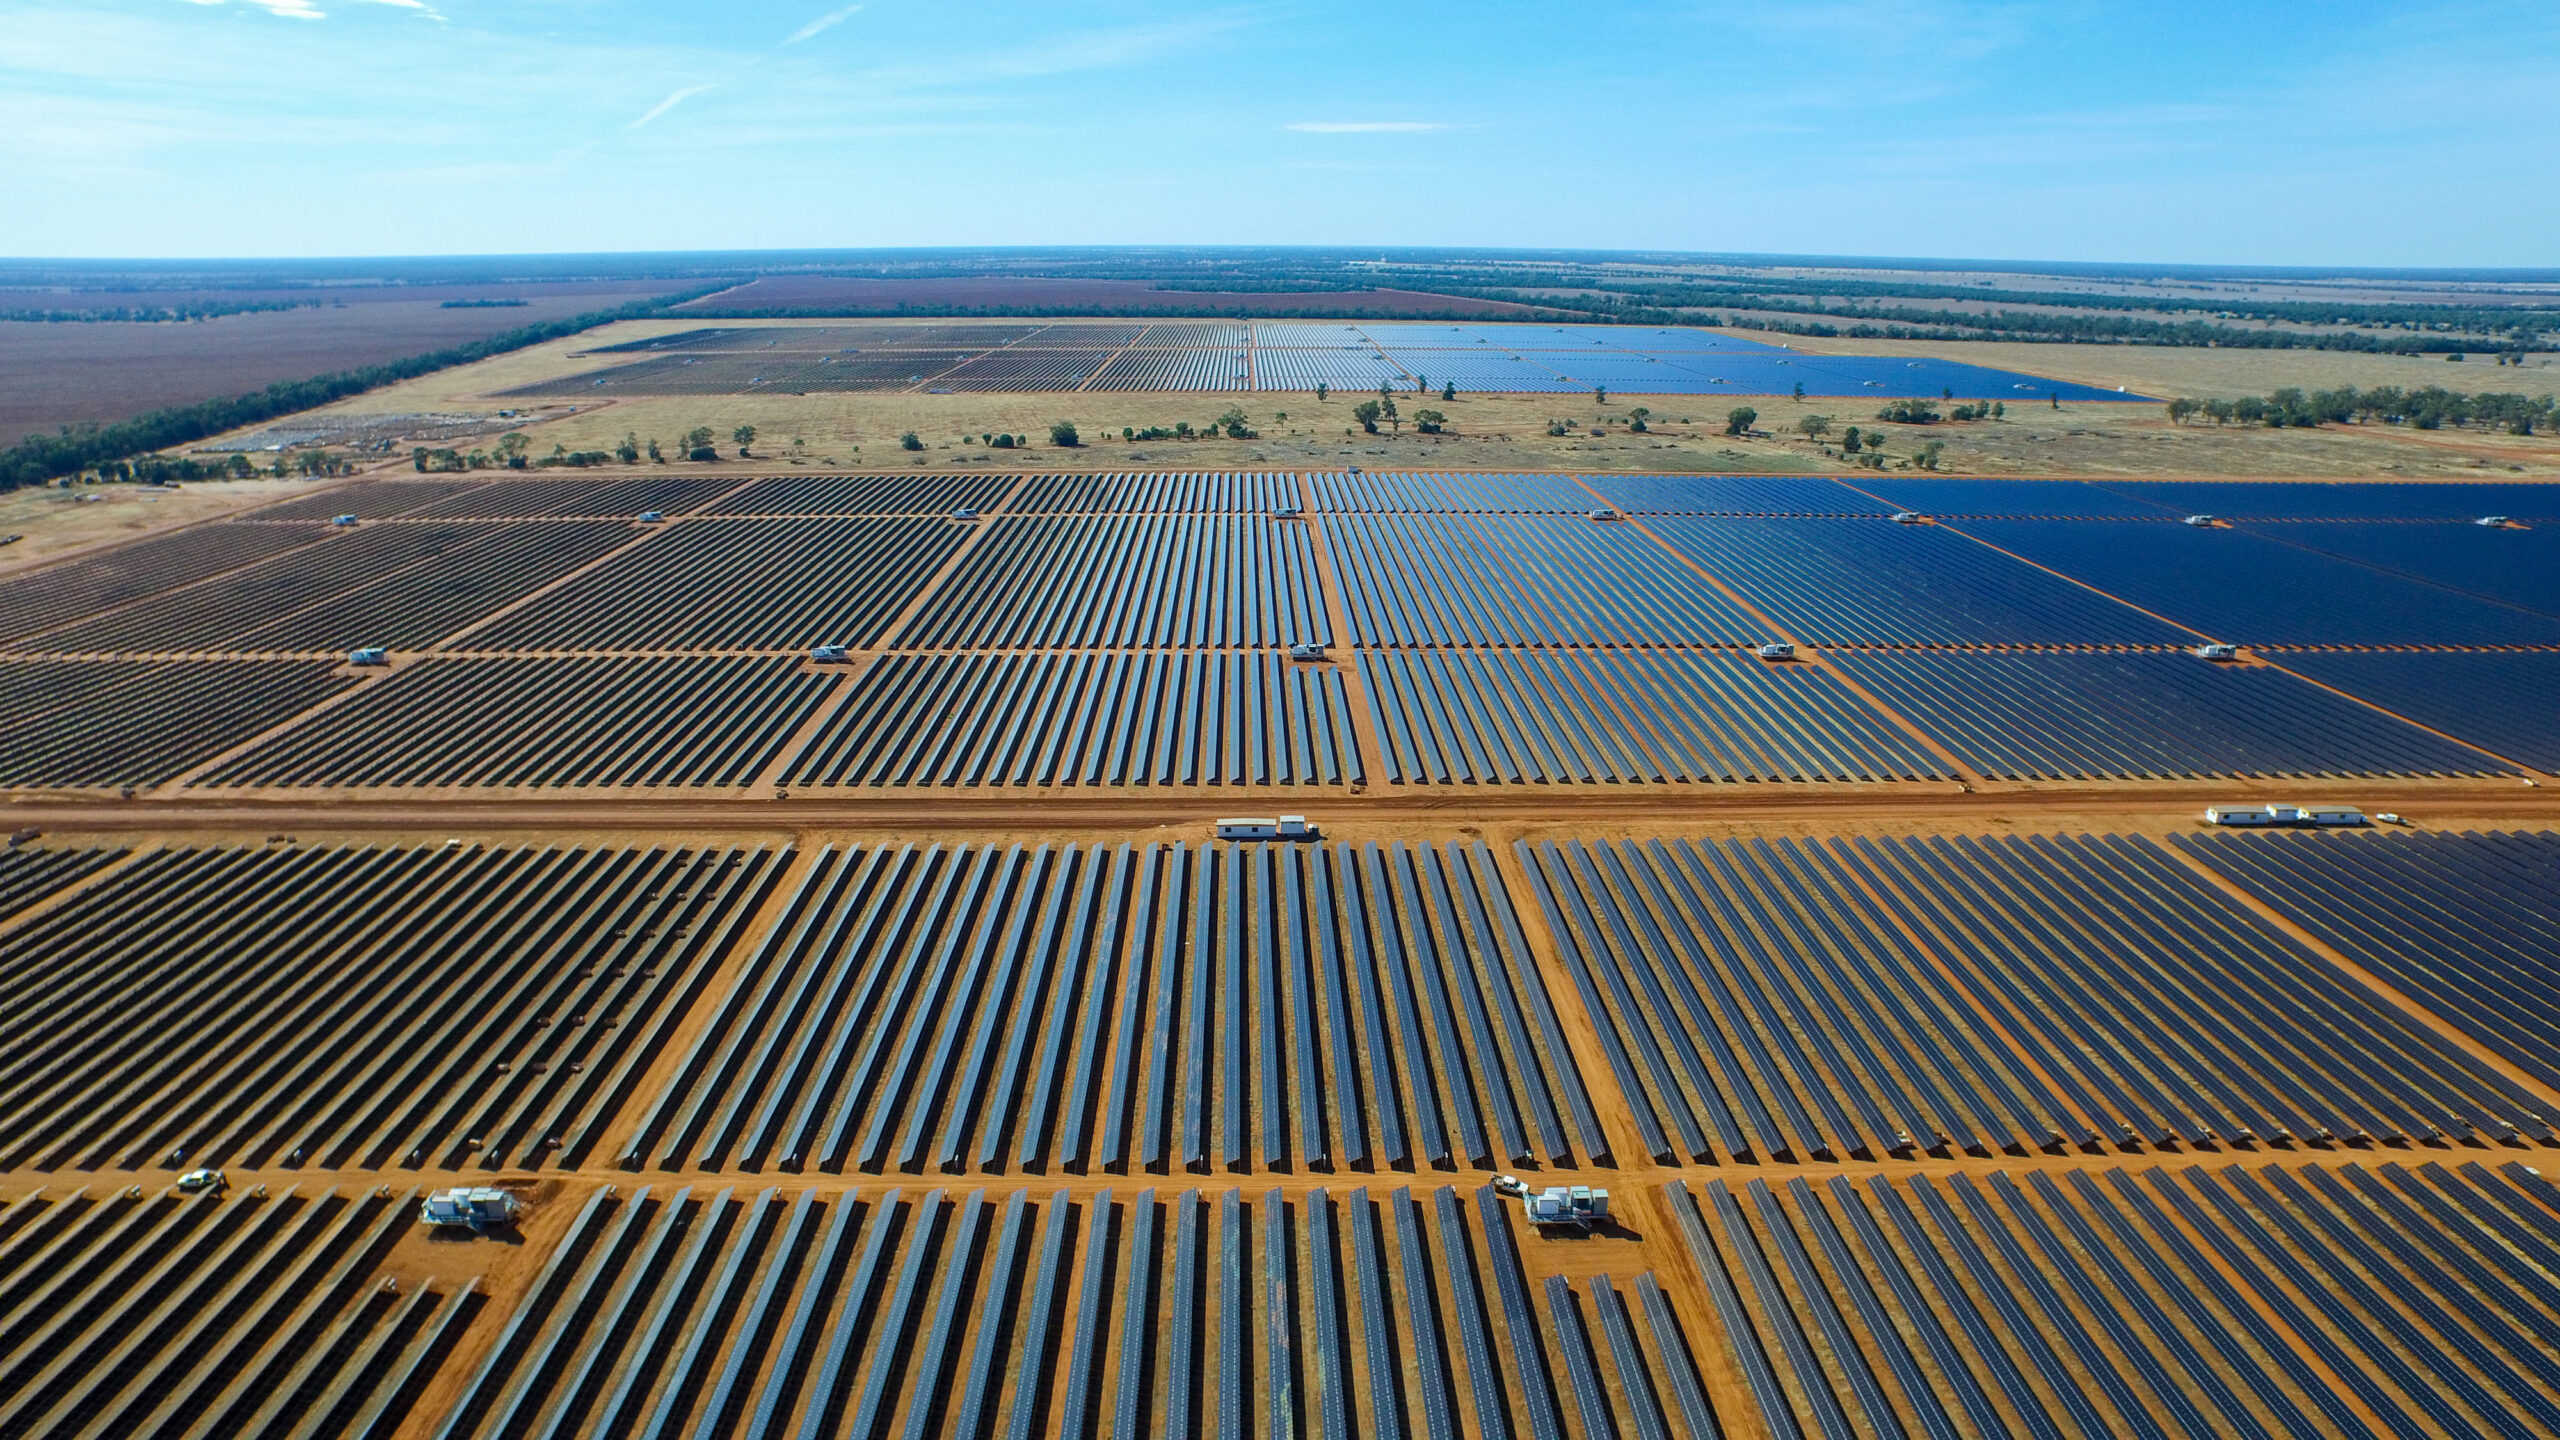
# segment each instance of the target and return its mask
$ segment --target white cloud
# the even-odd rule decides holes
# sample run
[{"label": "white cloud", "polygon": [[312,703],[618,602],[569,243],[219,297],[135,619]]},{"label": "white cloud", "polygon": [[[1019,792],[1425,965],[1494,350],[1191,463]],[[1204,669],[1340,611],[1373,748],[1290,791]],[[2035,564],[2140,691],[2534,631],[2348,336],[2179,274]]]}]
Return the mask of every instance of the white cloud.
[{"label": "white cloud", "polygon": [[1443,131],[1453,127],[1441,122],[1384,121],[1308,121],[1289,124],[1284,129],[1296,132],[1326,134],[1393,133],[1426,133]]},{"label": "white cloud", "polygon": [[840,24],[862,9],[862,5],[857,3],[848,5],[818,17],[802,27],[784,41],[785,45],[798,44]]},{"label": "white cloud", "polygon": [[628,129],[637,130],[672,110],[688,98],[715,88],[716,84],[703,84],[680,89],[672,93],[629,125]]}]

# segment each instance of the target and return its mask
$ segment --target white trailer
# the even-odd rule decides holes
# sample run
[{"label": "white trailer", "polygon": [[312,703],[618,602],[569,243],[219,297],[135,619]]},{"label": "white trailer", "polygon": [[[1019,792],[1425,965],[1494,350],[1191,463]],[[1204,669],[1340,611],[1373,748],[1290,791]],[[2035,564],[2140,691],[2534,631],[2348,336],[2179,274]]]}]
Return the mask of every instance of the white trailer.
[{"label": "white trailer", "polygon": [[1243,840],[1263,840],[1276,839],[1299,840],[1317,838],[1318,831],[1302,816],[1280,816],[1276,817],[1233,817],[1217,819],[1214,823],[1216,837],[1220,839]]},{"label": "white trailer", "polygon": [[2207,823],[2223,826],[2259,827],[2277,823],[2272,809],[2264,805],[2223,805],[2207,807],[2203,813]]}]

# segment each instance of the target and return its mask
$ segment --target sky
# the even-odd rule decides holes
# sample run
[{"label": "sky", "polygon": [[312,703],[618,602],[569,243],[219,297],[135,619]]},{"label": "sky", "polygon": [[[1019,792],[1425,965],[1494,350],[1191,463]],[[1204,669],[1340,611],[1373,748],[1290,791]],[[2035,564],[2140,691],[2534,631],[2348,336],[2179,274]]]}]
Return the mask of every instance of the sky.
[{"label": "sky", "polygon": [[2058,0],[1674,0],[1356,4],[1303,0],[1042,4],[899,0],[0,0],[0,255],[55,257],[367,255],[950,245],[1177,244],[1554,247],[2185,263],[2435,266],[2560,266],[2560,4],[2539,0],[2423,4]]}]

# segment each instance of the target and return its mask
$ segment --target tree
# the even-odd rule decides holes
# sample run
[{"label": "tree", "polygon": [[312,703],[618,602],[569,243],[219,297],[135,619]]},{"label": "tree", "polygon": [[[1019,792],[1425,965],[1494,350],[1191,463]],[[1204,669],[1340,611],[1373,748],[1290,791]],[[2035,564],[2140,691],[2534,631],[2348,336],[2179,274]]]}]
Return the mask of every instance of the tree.
[{"label": "tree", "polygon": [[1456,394],[1453,381],[1444,383],[1440,398],[1445,402],[1454,401]]},{"label": "tree", "polygon": [[910,452],[921,451],[925,448],[923,443],[914,431],[908,430],[901,435],[899,443],[902,449]]},{"label": "tree", "polygon": [[1417,429],[1422,433],[1431,434],[1441,433],[1447,417],[1440,411],[1433,409],[1424,409],[1416,411]]},{"label": "tree", "polygon": [[1061,448],[1078,448],[1080,444],[1080,436],[1076,426],[1071,421],[1061,420],[1052,424],[1049,431],[1050,441],[1053,446]]},{"label": "tree", "polygon": [[1651,413],[1649,407],[1637,406],[1631,412],[1630,430],[1636,433],[1646,433],[1648,429],[1648,418]]},{"label": "tree", "polygon": [[1831,427],[1831,417],[1817,414],[1808,414],[1799,419],[1797,427],[1807,438],[1817,440],[1828,433]]},{"label": "tree", "polygon": [[2167,416],[2171,423],[2183,425],[2202,408],[2201,402],[2188,397],[2178,397],[2167,402]]},{"label": "tree", "polygon": [[1424,393],[1428,390],[1427,376],[1417,373],[1415,380],[1415,393],[1419,395]]},{"label": "tree", "polygon": [[1364,400],[1354,407],[1352,415],[1366,433],[1377,434],[1379,420],[1383,417],[1384,409],[1380,401]]},{"label": "tree", "polygon": [[525,455],[530,443],[521,432],[509,432],[501,437],[493,446],[493,452],[497,458],[498,463],[509,468],[524,468],[526,464]]},{"label": "tree", "polygon": [[1391,396],[1383,401],[1384,414],[1394,427],[1396,433],[1400,435],[1401,427],[1401,417],[1395,402]]},{"label": "tree", "polygon": [[1316,388],[1315,394],[1320,403],[1326,400],[1329,395],[1329,386],[1321,381]]},{"label": "tree", "polygon": [[1600,406],[1605,407],[1607,403],[1608,393],[1606,386],[1597,386],[1595,390],[1595,403]]},{"label": "tree", "polygon": [[1860,453],[1864,441],[1860,427],[1851,424],[1846,430],[1842,444],[1844,453],[1854,456]]},{"label": "tree", "polygon": [[428,449],[423,446],[413,447],[412,456],[414,468],[420,473],[426,473],[428,466]]},{"label": "tree", "polygon": [[615,455],[625,465],[637,465],[641,453],[635,432],[626,432],[626,435],[616,448]]},{"label": "tree", "polygon": [[1230,407],[1212,423],[1212,431],[1222,431],[1231,439],[1247,439],[1258,438],[1257,434],[1249,428],[1247,417],[1240,407]]},{"label": "tree", "polygon": [[1802,382],[1798,381],[1793,386],[1792,396],[1795,400],[1800,401],[1804,399],[1806,394],[1805,387]]},{"label": "tree", "polygon": [[751,446],[757,433],[757,427],[751,424],[743,424],[734,428],[730,435],[738,447],[740,458],[751,458]]},{"label": "tree", "polygon": [[659,443],[654,437],[647,442],[646,451],[648,458],[654,463],[664,463],[665,458]]},{"label": "tree", "polygon": [[716,461],[719,457],[713,446],[714,434],[712,427],[705,425],[689,431],[683,439],[682,447],[687,459],[698,462]]},{"label": "tree", "polygon": [[1877,419],[1902,424],[1935,424],[1942,418],[1939,413],[1926,399],[1903,399],[1890,402],[1878,412]]},{"label": "tree", "polygon": [[1724,433],[1731,436],[1745,436],[1750,432],[1758,417],[1756,410],[1748,406],[1733,407],[1728,413],[1727,425]]},{"label": "tree", "polygon": [[1913,463],[1920,469],[1934,471],[1939,468],[1939,462],[1944,450],[1943,442],[1933,440],[1928,443],[1915,455]]},{"label": "tree", "polygon": [[1942,401],[1951,402],[1953,399],[1953,393],[1951,387],[1942,387]]}]

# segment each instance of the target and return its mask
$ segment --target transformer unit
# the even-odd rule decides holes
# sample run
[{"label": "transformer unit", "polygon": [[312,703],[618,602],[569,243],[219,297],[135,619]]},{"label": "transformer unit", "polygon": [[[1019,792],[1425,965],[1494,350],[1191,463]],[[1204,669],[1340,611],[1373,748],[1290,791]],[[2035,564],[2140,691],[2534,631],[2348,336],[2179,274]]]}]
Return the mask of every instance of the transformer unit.
[{"label": "transformer unit", "polygon": [[823,644],[812,647],[810,654],[810,660],[815,663],[830,664],[846,663],[849,655],[848,647],[840,644]]},{"label": "transformer unit", "polygon": [[1894,523],[1908,525],[1916,525],[1924,523],[1925,517],[1918,512],[1902,511],[1893,514],[1890,518]]},{"label": "transformer unit", "polygon": [[1327,659],[1327,647],[1321,644],[1311,643],[1296,643],[1289,646],[1287,652],[1289,659],[1297,661],[1323,661]]},{"label": "transformer unit", "polygon": [[1760,659],[1776,661],[1793,659],[1796,652],[1793,644],[1781,642],[1770,642],[1758,646],[1755,652]]},{"label": "transformer unit", "polygon": [[1502,1175],[1495,1180],[1496,1191],[1519,1200],[1530,1223],[1542,1227],[1562,1227],[1583,1231],[1609,1222],[1609,1191],[1587,1186],[1551,1186],[1539,1192],[1516,1176]]},{"label": "transformer unit", "polygon": [[2238,658],[2238,648],[2230,643],[2207,643],[2194,648],[2190,653],[2198,658],[2210,661],[2230,661]]},{"label": "transformer unit", "polygon": [[658,510],[649,510],[640,513],[637,517],[637,522],[643,524],[655,524],[663,522],[666,518],[663,512]]},{"label": "transformer unit", "polygon": [[2474,523],[2480,526],[2495,528],[2505,528],[2509,523],[2509,517],[2498,515],[2481,516]]},{"label": "transformer unit", "polygon": [[1616,512],[1608,510],[1596,510],[1588,511],[1586,517],[1590,522],[1600,523],[1615,522],[1620,520],[1621,516]]},{"label": "transformer unit", "polygon": [[1317,838],[1319,831],[1302,816],[1234,817],[1217,819],[1214,823],[1216,837],[1220,839],[1243,840],[1273,839],[1308,840]]},{"label": "transformer unit", "polygon": [[339,527],[354,527],[358,522],[358,518],[353,512],[332,517],[330,524]]},{"label": "transformer unit", "polygon": [[953,510],[950,518],[956,521],[973,521],[979,518],[979,513],[974,507],[958,507]]},{"label": "transformer unit", "polygon": [[348,664],[359,666],[380,666],[388,664],[388,653],[385,647],[369,647],[358,647],[349,652]]},{"label": "transformer unit", "polygon": [[1280,505],[1272,508],[1270,512],[1270,518],[1277,520],[1297,519],[1301,517],[1301,508],[1294,505]]},{"label": "transformer unit", "polygon": [[522,1202],[505,1190],[489,1187],[449,1189],[431,1193],[421,1205],[420,1218],[423,1223],[433,1227],[462,1228],[482,1232],[511,1225],[522,1209]]},{"label": "transformer unit", "polygon": [[2185,517],[2183,523],[2189,526],[2202,528],[2215,526],[2218,522],[2218,518],[2210,514],[2196,514]]}]

